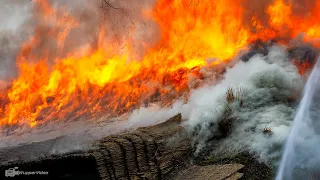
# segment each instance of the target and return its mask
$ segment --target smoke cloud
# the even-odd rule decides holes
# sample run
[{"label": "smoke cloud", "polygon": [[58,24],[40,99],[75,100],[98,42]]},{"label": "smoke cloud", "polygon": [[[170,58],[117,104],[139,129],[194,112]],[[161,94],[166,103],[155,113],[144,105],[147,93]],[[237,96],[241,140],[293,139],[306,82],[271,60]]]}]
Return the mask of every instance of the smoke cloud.
[{"label": "smoke cloud", "polygon": [[[203,153],[223,154],[238,153],[244,151],[252,153],[261,160],[270,163],[278,163],[281,153],[282,146],[290,130],[295,113],[296,104],[294,100],[298,100],[299,93],[303,87],[303,82],[297,71],[296,67],[291,64],[284,49],[282,48],[273,46],[270,50],[267,56],[257,55],[253,56],[247,63],[239,62],[232,68],[227,71],[222,82],[214,86],[195,91],[191,98],[190,104],[194,104],[190,114],[188,123],[192,132],[196,134],[195,145],[197,149],[196,154]],[[229,86],[244,88],[241,93],[241,101],[236,101],[231,103],[226,108],[226,93]],[[234,119],[231,129],[231,133],[226,137],[219,141],[219,134],[220,136],[219,121],[230,118]],[[229,115],[225,114],[228,109]]]},{"label": "smoke cloud", "polygon": [[1,79],[6,81],[12,77],[16,76],[15,59],[18,52],[22,43],[23,42],[28,39],[28,37],[30,34],[30,29],[25,26],[32,14],[31,11],[32,7],[30,1],[8,0],[1,1],[0,14],[0,25],[1,23],[0,32],[0,46],[1,44],[0,53],[0,88],[2,84]]}]

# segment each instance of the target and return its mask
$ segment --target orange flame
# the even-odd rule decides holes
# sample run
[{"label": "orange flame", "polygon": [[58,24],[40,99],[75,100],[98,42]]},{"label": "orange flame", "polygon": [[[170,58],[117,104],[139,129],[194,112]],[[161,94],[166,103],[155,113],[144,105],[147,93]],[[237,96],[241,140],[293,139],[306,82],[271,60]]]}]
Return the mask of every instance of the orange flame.
[{"label": "orange flame", "polygon": [[[310,18],[306,21],[299,17],[294,15],[292,11],[292,4],[288,4],[281,0],[276,0],[265,9],[269,17],[268,27],[264,27],[257,16],[253,17],[250,25],[243,23],[243,14],[244,8],[239,5],[242,0],[193,0],[158,0],[151,14],[144,10],[140,13],[146,18],[152,18],[158,25],[161,31],[161,37],[156,45],[147,47],[146,52],[141,59],[132,59],[134,53],[130,38],[126,40],[127,46],[117,48],[122,49],[122,53],[112,53],[112,48],[105,29],[108,25],[102,24],[97,47],[82,47],[76,50],[72,49],[62,56],[51,56],[66,51],[65,41],[70,34],[71,30],[79,27],[79,22],[68,14],[66,9],[55,9],[45,0],[37,0],[35,4],[35,14],[40,22],[33,37],[24,44],[17,58],[17,66],[19,70],[19,76],[12,84],[9,90],[0,96],[0,125],[23,125],[27,124],[32,127],[53,120],[68,120],[83,117],[92,117],[107,114],[115,115],[129,110],[149,101],[153,101],[162,97],[175,98],[181,96],[188,89],[188,74],[200,75],[199,67],[217,65],[207,63],[206,58],[217,58],[226,61],[232,57],[249,42],[259,39],[266,40],[281,36],[292,38],[303,32],[307,33],[304,41],[310,41],[320,36],[320,23],[316,24],[320,14],[316,9],[311,11]],[[43,41],[53,41],[57,44],[57,48],[43,47]],[[249,26],[255,27],[257,31],[253,32]],[[49,23],[54,26],[42,26]],[[54,64],[49,60],[54,58]],[[320,7],[320,3],[317,3],[316,7]]]}]

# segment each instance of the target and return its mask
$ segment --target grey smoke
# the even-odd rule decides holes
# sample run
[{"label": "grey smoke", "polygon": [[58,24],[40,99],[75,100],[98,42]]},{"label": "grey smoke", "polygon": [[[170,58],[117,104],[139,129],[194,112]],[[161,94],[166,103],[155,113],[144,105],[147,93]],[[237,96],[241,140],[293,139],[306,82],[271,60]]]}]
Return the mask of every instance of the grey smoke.
[{"label": "grey smoke", "polygon": [[18,52],[20,48],[21,43],[27,39],[30,32],[30,28],[26,28],[25,24],[32,15],[30,11],[31,7],[32,7],[30,1],[9,0],[2,0],[0,8],[0,46],[1,44],[0,53],[0,80],[6,80],[10,79],[15,76],[17,72],[15,67],[15,59]]},{"label": "grey smoke", "polygon": [[[197,151],[196,154],[205,151],[212,151],[205,153],[214,154],[234,154],[245,151],[254,154],[262,161],[273,164],[277,164],[280,158],[282,146],[290,130],[295,113],[296,103],[289,101],[292,99],[298,101],[300,92],[303,87],[303,82],[295,66],[291,64],[284,49],[280,47],[272,47],[267,56],[257,55],[253,57],[247,62],[240,62],[226,72],[224,81],[210,88],[199,90],[200,93],[194,97],[198,103],[191,112],[189,120],[189,125],[192,131],[197,128],[198,134],[195,138]],[[212,140],[213,135],[218,131],[217,126],[217,122],[223,118],[226,103],[225,94],[229,86],[244,88],[243,99],[244,107],[240,107],[238,102],[234,102],[230,106],[232,113],[231,117],[235,118],[231,134],[221,141],[216,140]],[[273,134],[264,134],[264,128],[270,128]]]}]

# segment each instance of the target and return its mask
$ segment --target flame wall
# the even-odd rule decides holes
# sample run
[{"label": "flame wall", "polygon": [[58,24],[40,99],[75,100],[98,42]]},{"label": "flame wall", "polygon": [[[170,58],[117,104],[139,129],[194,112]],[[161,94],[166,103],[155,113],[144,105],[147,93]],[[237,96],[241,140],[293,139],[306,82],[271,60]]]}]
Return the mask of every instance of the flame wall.
[{"label": "flame wall", "polygon": [[[24,125],[33,126],[44,124],[49,121],[73,120],[80,117],[89,118],[105,115],[115,116],[150,102],[160,101],[167,103],[188,93],[193,87],[187,86],[191,76],[201,80],[205,76],[200,68],[209,67],[215,67],[219,64],[226,64],[242,49],[246,49],[249,44],[259,39],[265,41],[274,40],[280,43],[290,46],[293,39],[300,37],[299,42],[311,44],[318,47],[320,23],[316,22],[320,15],[317,10],[320,5],[318,1],[253,0],[166,0],[150,1],[146,0],[134,1],[94,1],[82,0],[70,2],[60,1],[36,0],[31,2],[33,14],[24,27],[32,27],[32,36],[22,44],[21,49],[16,58],[16,63],[18,74],[0,96],[0,126],[20,126]],[[220,60],[211,62],[207,58],[216,58]]]}]

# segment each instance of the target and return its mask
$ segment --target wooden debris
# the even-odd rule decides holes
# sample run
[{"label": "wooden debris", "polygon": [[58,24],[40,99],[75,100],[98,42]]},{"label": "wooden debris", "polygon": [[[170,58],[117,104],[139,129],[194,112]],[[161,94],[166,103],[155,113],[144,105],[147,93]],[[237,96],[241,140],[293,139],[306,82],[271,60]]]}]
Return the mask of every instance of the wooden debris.
[{"label": "wooden debris", "polygon": [[236,173],[227,178],[224,180],[237,180],[241,178],[244,174],[242,173]]},{"label": "wooden debris", "polygon": [[240,178],[243,174],[237,172],[244,167],[243,165],[239,164],[227,164],[225,165],[219,165],[199,166],[192,166],[181,172],[175,179],[178,180],[205,180],[209,179],[216,180],[235,180]]}]

